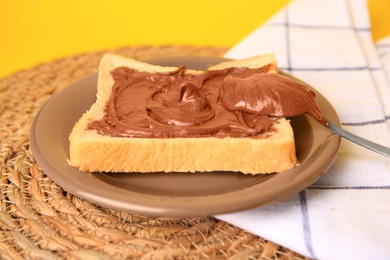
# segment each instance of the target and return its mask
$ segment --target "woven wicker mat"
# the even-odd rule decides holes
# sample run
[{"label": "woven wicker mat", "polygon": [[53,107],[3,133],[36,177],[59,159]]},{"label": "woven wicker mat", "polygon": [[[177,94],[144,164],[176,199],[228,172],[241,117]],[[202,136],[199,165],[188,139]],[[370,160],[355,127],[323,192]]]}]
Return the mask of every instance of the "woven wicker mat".
[{"label": "woven wicker mat", "polygon": [[[32,120],[37,112],[53,93],[65,87],[72,82],[96,70],[101,57],[106,51],[100,51],[57,60],[15,73],[0,80],[0,198],[0,254],[2,259],[121,259],[125,258],[160,259],[208,259],[307,259],[293,252],[222,221],[209,217],[186,218],[182,219],[151,217],[131,214],[97,206],[65,192],[48,178],[36,163],[29,149],[29,131]],[[161,46],[163,47],[137,47],[109,50],[125,56],[143,59],[167,56],[201,55],[220,56],[225,52],[226,48],[220,48]]]}]

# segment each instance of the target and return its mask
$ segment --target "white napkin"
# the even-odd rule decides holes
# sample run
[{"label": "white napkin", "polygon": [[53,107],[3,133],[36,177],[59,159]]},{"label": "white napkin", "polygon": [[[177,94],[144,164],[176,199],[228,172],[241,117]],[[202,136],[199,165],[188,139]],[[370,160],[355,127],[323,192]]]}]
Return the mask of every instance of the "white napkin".
[{"label": "white napkin", "polygon": [[[241,58],[266,53],[275,53],[280,68],[300,78],[316,88],[320,92],[332,103],[339,115],[344,129],[375,142],[390,146],[390,38],[378,44],[378,48],[374,45],[371,36],[367,4],[365,0],[294,0],[271,19],[230,50],[225,56],[229,58]],[[343,139],[339,154],[335,162],[325,175],[314,184],[287,200],[273,205],[241,212],[215,216],[221,219],[311,258],[326,259],[390,259],[390,160]]]}]

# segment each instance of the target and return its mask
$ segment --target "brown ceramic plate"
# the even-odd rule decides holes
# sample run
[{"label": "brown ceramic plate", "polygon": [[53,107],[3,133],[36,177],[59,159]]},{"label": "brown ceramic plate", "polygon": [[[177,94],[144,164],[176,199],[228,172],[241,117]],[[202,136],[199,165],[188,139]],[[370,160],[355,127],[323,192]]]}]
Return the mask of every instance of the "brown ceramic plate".
[{"label": "brown ceramic plate", "polygon": [[[74,124],[95,100],[97,79],[96,73],[75,82],[65,89],[55,94],[42,108],[34,120],[30,135],[30,146],[36,160],[47,175],[66,191],[99,205],[125,211],[150,215],[165,216],[195,216],[219,214],[243,210],[266,205],[280,201],[298,192],[316,181],[330,166],[333,162],[340,145],[340,138],[308,116],[300,116],[292,119],[296,140],[297,156],[300,162],[299,166],[286,172],[275,174],[254,176],[231,172],[195,173],[124,173],[110,174],[81,172],[67,164],[68,152],[68,136]],[[189,68],[202,69],[222,61],[222,58],[199,57],[176,57],[149,61],[149,62],[162,65],[185,65]],[[324,115],[338,125],[339,120],[333,106],[318,92],[317,101]]]}]

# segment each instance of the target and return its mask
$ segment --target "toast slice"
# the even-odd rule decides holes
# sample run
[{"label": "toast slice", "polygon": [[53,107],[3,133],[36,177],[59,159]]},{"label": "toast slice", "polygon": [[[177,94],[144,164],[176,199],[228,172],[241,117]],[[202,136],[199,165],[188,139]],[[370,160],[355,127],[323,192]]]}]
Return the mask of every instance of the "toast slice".
[{"label": "toast slice", "polygon": [[[168,67],[153,65],[111,54],[106,54],[101,61],[99,70],[96,102],[91,107],[79,120],[75,125],[69,136],[70,148],[69,164],[83,171],[98,172],[200,172],[227,171],[240,172],[246,174],[260,174],[282,172],[292,168],[296,165],[295,145],[292,127],[287,119],[282,117],[272,119],[271,131],[262,132],[253,136],[241,137],[226,136],[220,137],[214,136],[162,138],[154,137],[131,137],[113,136],[100,133],[94,129],[88,129],[91,122],[102,120],[107,112],[107,104],[111,97],[115,81],[111,72],[117,68],[123,67],[142,72],[159,73],[168,73],[179,69],[175,67]],[[277,64],[273,55],[263,55],[242,60],[224,62],[209,68],[208,71],[219,70],[234,67],[259,68],[268,65],[266,73],[277,73]],[[185,70],[186,74],[200,75],[203,71]]]}]

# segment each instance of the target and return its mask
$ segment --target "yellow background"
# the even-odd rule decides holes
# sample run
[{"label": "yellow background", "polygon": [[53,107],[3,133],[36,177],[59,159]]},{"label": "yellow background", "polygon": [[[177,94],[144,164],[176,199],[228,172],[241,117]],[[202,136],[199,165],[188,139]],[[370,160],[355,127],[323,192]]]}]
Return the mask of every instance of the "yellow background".
[{"label": "yellow background", "polygon": [[[257,0],[225,1],[220,0],[214,1],[199,0],[195,1],[173,0],[158,1],[146,0],[141,1],[121,0],[98,0],[92,1],[74,0],[62,1],[40,0],[20,0],[12,1],[0,0],[0,77],[21,69],[28,68],[36,64],[49,61],[53,59],[83,52],[126,46],[139,45],[156,45],[173,44],[205,46],[232,46],[260,25],[290,0],[261,1]],[[369,0],[371,10],[374,14],[372,22],[379,29],[373,33],[376,40],[390,32],[390,22],[388,15],[390,8],[390,0]]]}]

